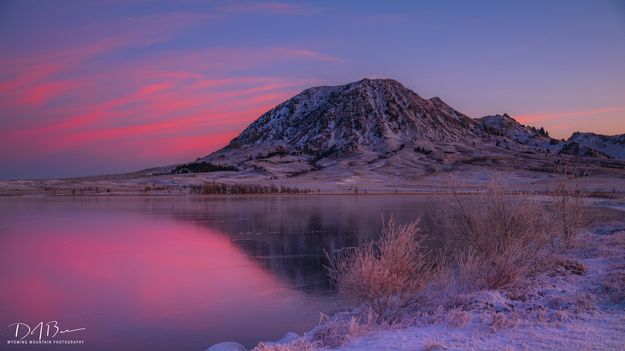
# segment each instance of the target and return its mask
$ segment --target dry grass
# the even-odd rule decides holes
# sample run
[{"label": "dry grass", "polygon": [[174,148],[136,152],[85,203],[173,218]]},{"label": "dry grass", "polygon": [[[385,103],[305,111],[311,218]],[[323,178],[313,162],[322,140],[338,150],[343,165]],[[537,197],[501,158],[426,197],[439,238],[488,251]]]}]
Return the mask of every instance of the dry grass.
[{"label": "dry grass", "polygon": [[371,313],[369,313],[366,317],[360,316],[355,316],[345,319],[332,319],[321,325],[319,330],[315,334],[315,344],[324,347],[336,348],[346,344],[358,338],[380,329],[380,325],[375,322]]},{"label": "dry grass", "polygon": [[550,268],[548,274],[553,276],[558,275],[579,275],[581,276],[587,274],[587,268],[585,264],[581,261],[569,258],[557,256],[552,256],[550,264]]},{"label": "dry grass", "polygon": [[615,265],[611,267],[611,271],[606,274],[602,279],[600,283],[603,293],[607,295],[610,300],[615,303],[625,303],[625,265]]},{"label": "dry grass", "polygon": [[571,292],[570,294],[566,295],[552,297],[548,298],[546,302],[548,307],[552,310],[561,310],[576,314],[577,315],[592,312],[596,310],[596,296],[592,294],[581,292]]},{"label": "dry grass", "polygon": [[496,312],[491,315],[491,319],[489,325],[491,332],[497,332],[498,330],[515,327],[519,324],[519,315],[513,312],[511,313]]},{"label": "dry grass", "polygon": [[447,349],[447,348],[443,342],[439,339],[431,337],[428,337],[425,341],[422,348],[423,351],[438,351]]},{"label": "dry grass", "polygon": [[384,226],[379,240],[360,247],[339,251],[335,257],[330,257],[331,264],[328,270],[332,281],[337,289],[338,293],[347,300],[365,307],[370,310],[378,323],[385,322],[393,322],[399,320],[404,312],[418,302],[417,295],[436,274],[431,253],[423,244],[424,237],[418,226],[418,221],[406,224],[398,225],[392,217]]},{"label": "dry grass", "polygon": [[469,323],[471,318],[470,313],[459,308],[451,308],[446,312],[445,316],[445,320],[448,325],[458,328],[463,327]]},{"label": "dry grass", "polygon": [[508,194],[506,184],[499,178],[495,178],[474,196],[462,196],[455,191],[455,187],[451,186],[454,202],[450,205],[447,225],[450,235],[447,246],[452,263],[456,268],[458,281],[466,290],[478,290],[486,288],[499,288],[516,282],[534,271],[538,262],[542,262],[544,256],[547,252],[546,247],[552,232],[553,224],[551,217],[546,214],[545,205],[534,199],[528,194]]},{"label": "dry grass", "polygon": [[299,339],[287,344],[269,344],[261,343],[254,348],[253,351],[313,351],[317,348],[315,344],[305,339]]}]

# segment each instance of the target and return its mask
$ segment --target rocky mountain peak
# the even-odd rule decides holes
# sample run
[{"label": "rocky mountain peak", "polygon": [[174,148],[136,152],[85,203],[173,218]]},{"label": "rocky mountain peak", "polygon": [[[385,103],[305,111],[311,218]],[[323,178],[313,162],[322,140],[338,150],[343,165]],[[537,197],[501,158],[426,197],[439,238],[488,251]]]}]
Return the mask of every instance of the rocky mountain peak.
[{"label": "rocky mountain peak", "polygon": [[222,151],[263,146],[280,146],[291,151],[318,156],[352,151],[356,149],[364,149],[375,152],[385,152],[400,145],[414,142],[418,139],[439,140],[458,140],[473,132],[474,121],[448,106],[440,98],[424,99],[395,80],[389,79],[365,79],[339,86],[325,86],[310,88],[277,106],[263,115],[248,127]]}]

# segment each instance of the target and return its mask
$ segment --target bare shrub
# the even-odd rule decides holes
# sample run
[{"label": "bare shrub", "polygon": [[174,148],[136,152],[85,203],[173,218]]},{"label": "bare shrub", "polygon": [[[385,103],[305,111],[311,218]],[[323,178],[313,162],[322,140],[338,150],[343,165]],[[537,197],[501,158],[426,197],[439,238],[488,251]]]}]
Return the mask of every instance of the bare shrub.
[{"label": "bare shrub", "polygon": [[611,269],[602,279],[600,283],[601,288],[603,292],[607,295],[612,302],[616,303],[620,303],[625,302],[625,265],[613,265]]},{"label": "bare shrub", "polygon": [[578,168],[570,167],[563,165],[557,169],[556,173],[558,180],[555,188],[551,194],[555,197],[554,214],[561,228],[561,234],[565,244],[568,248],[572,245],[584,220],[583,205],[583,199],[587,193],[581,189],[580,183],[580,179],[586,175],[585,171]]},{"label": "bare shrub", "polygon": [[516,282],[536,269],[537,262],[541,262],[547,251],[545,247],[552,230],[553,223],[546,214],[545,205],[526,193],[509,194],[505,183],[502,178],[494,177],[486,186],[473,195],[463,195],[458,193],[455,186],[451,186],[454,201],[450,205],[447,225],[451,235],[446,246],[452,252],[448,256],[453,258],[457,271],[459,284],[467,290],[477,290],[485,288],[499,288]]},{"label": "bare shrub", "polygon": [[435,264],[430,251],[423,244],[424,237],[418,226],[419,220],[406,224],[398,225],[392,217],[383,227],[379,240],[360,247],[347,249],[339,251],[335,257],[330,257],[331,264],[328,268],[330,277],[339,294],[347,300],[370,309],[378,323],[383,322],[396,322],[406,310],[418,302],[417,294],[435,276]]}]

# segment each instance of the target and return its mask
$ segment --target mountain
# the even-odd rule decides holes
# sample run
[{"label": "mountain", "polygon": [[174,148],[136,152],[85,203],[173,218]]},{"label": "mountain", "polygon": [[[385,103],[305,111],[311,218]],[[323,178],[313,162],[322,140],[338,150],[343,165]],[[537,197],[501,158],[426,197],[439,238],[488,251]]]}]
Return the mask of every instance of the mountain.
[{"label": "mountain", "polygon": [[538,129],[534,127],[522,125],[508,115],[504,114],[502,115],[491,115],[476,119],[478,123],[479,128],[486,133],[495,136],[503,137],[515,143],[537,147],[545,150],[556,151],[560,149],[557,145],[561,142],[550,137],[547,131],[542,128]]},{"label": "mountain", "polygon": [[620,158],[625,152],[622,136],[610,137],[577,133],[568,141],[552,139],[544,129],[522,125],[506,114],[473,119],[454,109],[437,97],[425,99],[393,79],[365,79],[345,85],[309,88],[275,107],[261,116],[244,130],[225,147],[190,164],[175,167],[173,173],[184,173],[196,170],[249,172],[277,177],[290,177],[318,171],[314,174],[330,174],[343,179],[353,176],[372,177],[374,173],[406,177],[418,177],[443,171],[468,170],[485,167],[504,170],[514,169],[540,171],[552,171],[555,157],[585,157],[591,159]]},{"label": "mountain", "polygon": [[279,150],[287,149],[291,152],[299,153],[315,158],[329,157],[357,150],[381,153],[397,149],[400,145],[426,139],[433,141],[459,141],[468,135],[474,136],[474,121],[446,104],[439,98],[424,99],[398,82],[390,79],[378,80],[364,79],[360,81],[341,86],[329,86],[310,88],[270,110],[254,122],[217,154],[225,154],[234,150],[246,150],[253,154],[260,148],[270,147]]},{"label": "mountain", "polygon": [[601,135],[593,133],[584,133],[576,132],[566,141],[569,143],[574,143],[616,159],[625,159],[625,134],[610,136]]},{"label": "mountain", "polygon": [[[387,79],[364,79],[347,85],[318,87],[307,89],[264,114],[221,150],[198,160],[215,164],[234,166],[240,169],[264,170],[274,173],[297,174],[332,166],[348,159],[348,166],[371,164],[406,150],[418,156],[431,153],[433,157],[444,157],[440,151],[451,144],[462,145],[468,141],[475,142],[481,140],[481,134],[474,120],[455,110],[438,98],[424,99],[395,80]],[[406,161],[416,161],[414,157],[407,157]]]},{"label": "mountain", "polygon": [[625,159],[625,135],[607,136],[590,133],[582,133],[576,132],[567,140],[558,140],[550,137],[547,131],[542,127],[539,129],[535,127],[522,125],[514,119],[506,114],[502,115],[495,115],[482,117],[477,119],[480,129],[491,135],[506,138],[508,142],[512,141],[517,144],[534,147],[552,154],[577,156],[579,157]]}]

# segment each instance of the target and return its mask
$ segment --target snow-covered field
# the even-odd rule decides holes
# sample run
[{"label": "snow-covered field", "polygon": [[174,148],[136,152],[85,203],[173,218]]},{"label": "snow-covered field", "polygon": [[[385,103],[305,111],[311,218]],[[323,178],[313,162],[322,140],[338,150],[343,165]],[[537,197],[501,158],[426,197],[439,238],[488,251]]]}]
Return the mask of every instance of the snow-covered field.
[{"label": "snow-covered field", "polygon": [[618,214],[611,220],[595,222],[578,237],[575,246],[553,256],[551,268],[512,287],[437,298],[427,305],[422,306],[398,325],[381,327],[365,322],[349,313],[334,316],[297,340],[290,334],[289,342],[261,345],[258,350],[300,350],[331,349],[357,351],[364,350],[625,350],[625,210],[622,217]]},{"label": "snow-covered field", "polygon": [[525,285],[509,291],[487,291],[459,297],[459,304],[454,309],[444,309],[431,316],[416,318],[415,325],[403,329],[376,332],[354,339],[338,349],[343,350],[624,350],[625,344],[625,228],[621,228],[620,232],[607,235],[587,234],[580,240],[580,247],[566,254],[563,258],[583,263],[587,271],[582,274],[565,269],[540,275]]}]

